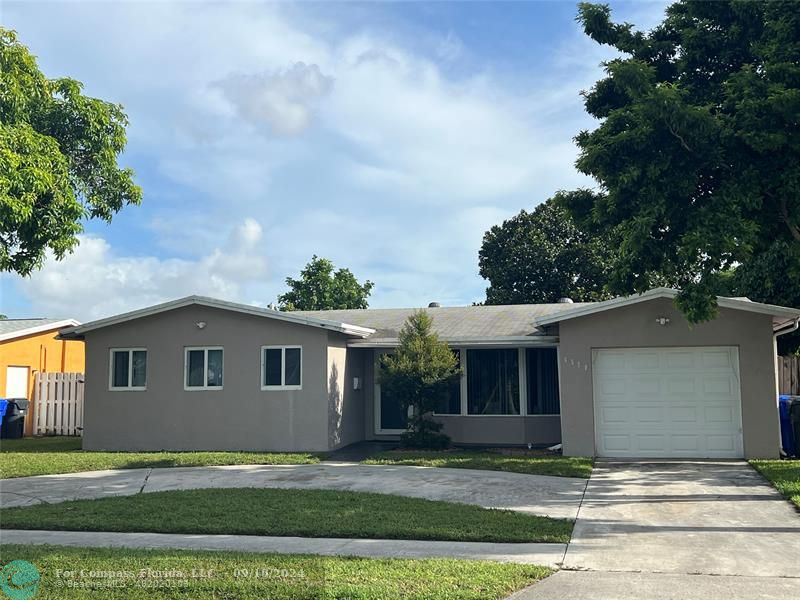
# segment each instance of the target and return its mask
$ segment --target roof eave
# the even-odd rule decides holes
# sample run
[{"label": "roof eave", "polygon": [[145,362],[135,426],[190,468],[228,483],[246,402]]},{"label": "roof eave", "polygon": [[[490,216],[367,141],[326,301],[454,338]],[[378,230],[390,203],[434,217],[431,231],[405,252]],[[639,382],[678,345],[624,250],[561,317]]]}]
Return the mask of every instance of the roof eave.
[{"label": "roof eave", "polygon": [[303,325],[311,326],[334,331],[347,335],[363,338],[373,334],[376,330],[351,324],[295,315],[291,313],[270,310],[199,296],[190,296],[168,302],[91,322],[62,331],[59,335],[66,339],[82,339],[86,332],[181,308],[192,305],[197,305],[226,310]]},{"label": "roof eave", "polygon": [[[496,347],[500,346],[519,347],[552,346],[559,343],[559,336],[548,336],[539,335],[535,336],[494,336],[456,337],[450,338],[440,337],[439,339],[453,347],[461,346],[466,347]],[[349,348],[394,348],[399,346],[399,338],[374,338],[370,339],[352,341],[347,344]]]},{"label": "roof eave", "polygon": [[[619,297],[591,305],[579,307],[536,319],[536,325],[541,327],[558,323],[562,321],[598,313],[658,298],[677,298],[679,291],[669,288],[655,288],[641,294]],[[774,326],[782,327],[786,320],[800,317],[800,309],[796,309],[746,300],[724,297],[717,297],[717,302],[719,307],[763,314],[772,315]]]},{"label": "roof eave", "polygon": [[65,319],[60,321],[55,321],[45,324],[21,330],[0,334],[0,342],[4,341],[8,341],[19,338],[55,330],[59,330],[65,327],[79,325],[79,321],[72,319]]}]

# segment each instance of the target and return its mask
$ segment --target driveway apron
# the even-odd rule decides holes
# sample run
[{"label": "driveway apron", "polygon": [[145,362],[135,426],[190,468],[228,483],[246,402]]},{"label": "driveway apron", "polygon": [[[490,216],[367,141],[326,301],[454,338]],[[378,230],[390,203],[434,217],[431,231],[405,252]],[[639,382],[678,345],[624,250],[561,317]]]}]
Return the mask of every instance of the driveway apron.
[{"label": "driveway apron", "polygon": [[564,564],[565,569],[580,570],[799,578],[800,574],[800,513],[744,461],[707,461],[630,463],[609,461],[598,463],[588,485]]}]

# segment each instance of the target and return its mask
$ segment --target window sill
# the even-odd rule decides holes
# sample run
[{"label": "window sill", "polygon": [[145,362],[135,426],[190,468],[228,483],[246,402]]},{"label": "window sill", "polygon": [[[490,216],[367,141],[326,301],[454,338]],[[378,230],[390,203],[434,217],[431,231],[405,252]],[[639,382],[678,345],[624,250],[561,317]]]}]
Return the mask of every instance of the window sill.
[{"label": "window sill", "polygon": [[145,387],[110,387],[107,391],[120,392],[138,392],[145,391],[148,389]]},{"label": "window sill", "polygon": [[189,387],[185,386],[183,391],[222,391],[223,387],[219,386],[219,387],[215,386],[197,387]]},{"label": "window sill", "polygon": [[296,386],[261,386],[261,391],[293,391],[302,390],[302,385]]}]

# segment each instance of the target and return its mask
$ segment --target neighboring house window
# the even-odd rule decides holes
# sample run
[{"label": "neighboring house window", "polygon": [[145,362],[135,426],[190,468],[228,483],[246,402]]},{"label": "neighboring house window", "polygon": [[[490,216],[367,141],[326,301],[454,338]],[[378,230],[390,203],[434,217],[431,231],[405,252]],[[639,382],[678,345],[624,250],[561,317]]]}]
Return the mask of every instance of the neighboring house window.
[{"label": "neighboring house window", "polygon": [[109,389],[113,390],[128,391],[140,391],[146,389],[147,350],[143,348],[123,348],[110,350],[110,355]]},{"label": "neighboring house window", "polygon": [[468,415],[520,415],[519,364],[519,351],[515,349],[491,349],[467,350],[467,381]]},{"label": "neighboring house window", "polygon": [[209,390],[221,389],[223,384],[223,349],[219,347],[187,347],[185,351],[185,390]]},{"label": "neighboring house window", "polygon": [[529,415],[560,415],[557,349],[553,348],[527,348],[526,352],[527,372],[527,407]]},{"label": "neighboring house window", "polygon": [[[460,378],[456,378],[451,384],[445,397],[440,399],[433,414],[442,415],[457,415],[461,414],[461,382]],[[460,360],[461,352],[458,350],[452,350],[457,359],[460,367]]]},{"label": "neighboring house window", "polygon": [[298,346],[262,346],[261,351],[261,390],[296,390],[302,388],[302,348]]}]

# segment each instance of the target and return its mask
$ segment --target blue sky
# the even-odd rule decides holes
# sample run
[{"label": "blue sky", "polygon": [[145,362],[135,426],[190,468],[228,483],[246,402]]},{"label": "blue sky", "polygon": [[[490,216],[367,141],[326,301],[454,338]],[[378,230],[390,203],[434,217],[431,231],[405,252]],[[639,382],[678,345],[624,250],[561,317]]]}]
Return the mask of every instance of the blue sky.
[{"label": "blue sky", "polygon": [[[127,150],[120,162],[133,168],[144,191],[143,205],[124,209],[111,224],[88,222],[77,251],[61,262],[50,260],[30,278],[0,275],[0,311],[12,316],[57,316],[88,320],[194,293],[261,305],[273,302],[314,253],[375,282],[371,307],[422,306],[433,300],[457,306],[482,300],[487,283],[478,275],[477,254],[484,231],[523,208],[530,209],[560,189],[593,185],[574,170],[574,134],[595,125],[583,111],[579,94],[602,75],[600,63],[612,54],[584,37],[575,21],[576,2],[363,3],[169,2],[53,2],[4,0],[0,6],[0,22],[16,30],[48,76],[71,76],[85,83],[85,93],[123,104],[130,120]],[[649,28],[663,15],[664,2],[611,2],[615,18]]]}]

